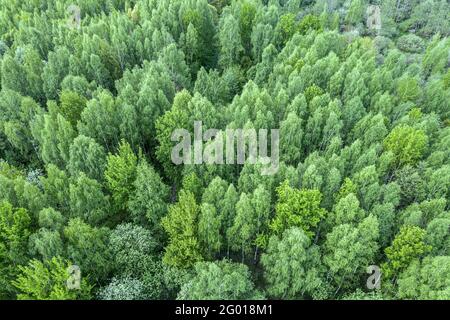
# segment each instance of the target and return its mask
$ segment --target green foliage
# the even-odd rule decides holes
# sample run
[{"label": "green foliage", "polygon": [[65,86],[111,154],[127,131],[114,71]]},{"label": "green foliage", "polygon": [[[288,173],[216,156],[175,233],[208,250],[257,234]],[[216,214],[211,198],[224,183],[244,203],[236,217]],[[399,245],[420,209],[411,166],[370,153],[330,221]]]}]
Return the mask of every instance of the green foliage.
[{"label": "green foliage", "polygon": [[338,202],[336,204],[333,212],[330,213],[328,220],[330,225],[351,224],[360,222],[365,216],[364,210],[360,208],[360,204],[355,194],[351,193],[343,198]]},{"label": "green foliage", "polygon": [[316,85],[313,85],[307,88],[306,89],[304,93],[306,100],[308,103],[312,101],[313,99],[314,98],[323,94],[324,92],[321,88]]},{"label": "green foliage", "polygon": [[11,281],[17,274],[17,270],[15,266],[26,263],[27,259],[27,246],[28,238],[30,235],[31,219],[29,214],[26,209],[20,208],[15,208],[5,200],[0,203],[0,259],[0,281],[1,287],[0,292],[0,296],[10,297],[16,291],[11,286]]},{"label": "green foliage", "polygon": [[344,181],[339,190],[338,193],[335,194],[335,198],[336,198],[335,202],[339,202],[341,199],[346,197],[350,194],[356,194],[357,192],[357,188],[356,186],[351,179],[347,178],[345,178]]},{"label": "green foliage", "polygon": [[61,213],[51,208],[46,208],[39,211],[38,224],[40,228],[37,232],[32,234],[29,238],[29,246],[28,244],[29,251],[34,256],[40,257],[44,260],[48,260],[58,256],[63,256],[64,252],[64,247],[63,240],[61,236],[61,232],[66,222],[66,220]]},{"label": "green foliage", "polygon": [[66,212],[69,208],[69,191],[69,180],[68,175],[65,171],[58,169],[54,164],[49,164],[47,167],[47,177],[40,177],[41,184],[49,204],[54,208]]},{"label": "green foliage", "polygon": [[57,113],[57,106],[51,100],[48,104],[49,113],[36,116],[30,123],[31,132],[34,138],[39,142],[40,150],[40,155],[43,161],[47,164],[53,164],[60,168],[64,168],[68,164],[70,157],[70,148],[76,134],[71,124],[61,114]]},{"label": "green foliage", "polygon": [[107,188],[112,194],[112,198],[116,207],[121,210],[126,208],[129,197],[133,190],[133,182],[135,181],[136,177],[137,158],[130,146],[126,141],[122,141],[119,147],[117,155],[109,154],[107,158],[107,163],[105,173],[105,179]]},{"label": "green foliage", "polygon": [[181,168],[175,167],[171,161],[171,154],[173,145],[171,139],[172,132],[179,128],[190,128],[193,124],[189,124],[189,116],[185,109],[192,97],[187,90],[183,90],[176,95],[171,109],[156,121],[156,126],[157,138],[159,145],[156,151],[156,155],[159,161],[163,164],[165,172],[169,176],[179,178]]},{"label": "green foliage", "polygon": [[310,31],[313,30],[320,31],[322,28],[319,17],[309,14],[302,18],[302,19],[299,24],[298,23],[297,29],[300,34],[305,34]]},{"label": "green foliage", "polygon": [[270,223],[269,227],[272,232],[276,234],[281,234],[286,230],[292,227],[298,227],[310,238],[314,236],[314,229],[326,214],[326,210],[320,207],[322,196],[319,190],[300,190],[290,187],[288,181],[284,181],[277,189],[278,199],[276,206],[276,213],[275,217]]},{"label": "green foliage", "polygon": [[86,105],[87,101],[85,97],[81,96],[76,92],[67,90],[63,90],[60,95],[60,105],[59,110],[62,115],[71,123],[73,127],[76,127],[78,120],[80,120],[81,114]]},{"label": "green foliage", "polygon": [[415,226],[403,226],[393,241],[391,246],[386,248],[385,251],[388,261],[383,268],[383,274],[387,277],[393,277],[406,268],[414,259],[419,258],[431,250],[431,246],[424,244],[425,230]]},{"label": "green foliage", "polygon": [[405,125],[401,125],[394,128],[384,141],[384,146],[387,151],[391,151],[394,155],[398,166],[403,166],[409,164],[414,165],[420,160],[427,147],[427,137],[423,130],[418,129]]},{"label": "green foliage", "polygon": [[[257,299],[449,299],[448,277],[450,178],[450,73],[449,68],[450,4],[445,0],[234,1],[224,0],[85,0],[75,3],[80,9],[80,24],[75,23],[66,1],[0,0],[0,263],[0,299]],[[244,164],[173,163],[175,152],[192,161],[195,153],[210,153],[212,146],[235,156],[240,145],[246,146]],[[227,147],[225,138],[208,130],[256,129],[258,158],[249,160],[250,141],[241,142],[238,136]],[[68,264],[81,266],[83,290],[71,291],[64,285]],[[366,291],[368,265],[383,266],[381,290]],[[263,174],[264,147],[277,170],[268,176]],[[202,122],[202,131],[194,139],[194,121]],[[180,151],[181,139],[191,146]],[[273,129],[279,129],[279,141],[275,140]]]},{"label": "green foliage", "polygon": [[135,279],[129,278],[125,278],[121,279],[113,278],[109,284],[101,290],[98,294],[100,300],[145,300],[144,287],[141,281]]},{"label": "green foliage", "polygon": [[81,136],[85,136],[93,139],[104,148],[107,150],[111,150],[113,146],[117,144],[119,135],[118,131],[119,127],[118,118],[119,113],[117,103],[108,91],[101,91],[95,98],[88,101],[81,114],[80,119],[77,124],[78,131]]},{"label": "green foliage", "polygon": [[438,256],[448,256],[450,249],[450,232],[448,232],[450,225],[450,218],[448,214],[441,216],[434,219],[428,224],[427,229],[426,237],[425,239],[427,244],[429,244],[432,248],[432,254]]},{"label": "green foliage", "polygon": [[167,210],[167,201],[169,192],[169,188],[164,184],[158,173],[143,159],[136,167],[136,178],[132,184],[132,188],[127,190],[130,192],[128,203],[128,207],[133,221],[149,226],[154,231],[159,230],[159,222],[162,216],[163,217]]},{"label": "green foliage", "polygon": [[175,204],[170,206],[168,210],[168,214],[162,218],[161,223],[169,238],[169,243],[166,249],[163,260],[166,264],[177,267],[186,268],[193,266],[197,261],[201,261],[202,259],[198,242],[195,228],[199,212],[199,208],[196,202],[193,194],[189,192],[181,191],[179,197],[179,201]]},{"label": "green foliage", "polygon": [[108,242],[109,229],[103,227],[101,228],[95,228],[84,222],[78,218],[70,220],[63,231],[64,237],[66,239],[67,249],[66,253],[68,257],[72,262],[80,267],[85,273],[90,275],[90,277],[93,281],[104,280],[110,272],[112,267],[110,263],[111,257],[111,251]]},{"label": "green foliage", "polygon": [[232,263],[225,260],[216,262],[200,262],[195,265],[195,274],[193,278],[182,287],[178,295],[177,299],[182,300],[234,300],[241,299],[250,300],[261,299],[264,297],[255,289],[251,280],[248,268],[244,264]]},{"label": "green foliage", "polygon": [[419,53],[423,51],[424,49],[424,43],[423,39],[416,35],[412,34],[408,34],[408,35],[401,36],[397,41],[397,46],[402,50],[406,52],[415,53]]},{"label": "green foliage", "polygon": [[105,221],[111,216],[111,212],[109,202],[109,198],[103,194],[101,184],[96,180],[88,178],[83,172],[69,185],[69,204],[72,217],[79,217],[93,225],[97,225]]},{"label": "green foliage", "polygon": [[261,258],[261,262],[265,270],[265,278],[268,283],[268,287],[267,291],[269,296],[282,299],[295,299],[305,295],[312,296],[323,284],[320,275],[320,254],[317,246],[311,246],[311,242],[308,236],[300,229],[295,227],[285,231],[281,239],[275,236],[271,237],[267,249],[267,253],[263,254]]},{"label": "green foliage", "polygon": [[412,78],[408,77],[403,77],[405,78],[400,79],[397,86],[397,94],[401,102],[411,101],[412,102],[416,102],[418,98],[419,98],[421,93],[419,83],[417,79]]},{"label": "green foliage", "polygon": [[237,202],[235,208],[235,214],[234,221],[231,227],[228,229],[227,234],[232,249],[237,250],[241,249],[241,258],[244,262],[245,257],[251,250],[253,244],[255,248],[254,255],[254,260],[256,260],[258,247],[258,237],[259,237],[267,232],[266,227],[269,221],[270,207],[270,195],[261,184],[253,193],[252,195],[247,195],[246,193],[242,193]]},{"label": "green foliage", "polygon": [[353,25],[357,23],[361,22],[362,19],[364,14],[363,0],[351,0],[349,8],[347,14],[345,18],[345,22],[348,24]]},{"label": "green foliage", "polygon": [[333,276],[333,280],[334,284],[337,288],[337,292],[342,288],[346,288],[354,286],[358,279],[357,275],[365,272],[365,268],[371,264],[378,249],[379,225],[376,217],[370,215],[357,225],[343,224],[334,227],[332,231],[327,234],[324,246],[324,262]]},{"label": "green foliage", "polygon": [[377,290],[369,292],[364,292],[360,289],[357,289],[355,292],[348,295],[344,296],[342,300],[353,300],[351,301],[360,300],[387,300],[380,291],[381,290]]},{"label": "green foliage", "polygon": [[448,300],[450,296],[449,286],[448,282],[450,273],[450,261],[448,256],[440,256],[436,257],[427,257],[421,263],[417,260],[411,263],[407,270],[400,275],[398,281],[398,297],[401,299],[439,300]]},{"label": "green foliage", "polygon": [[98,144],[94,139],[81,135],[75,138],[70,148],[70,158],[68,164],[68,169],[71,175],[75,177],[81,173],[84,173],[91,178],[102,182],[104,169],[106,164],[106,156],[103,147]]},{"label": "green foliage", "polygon": [[282,158],[286,163],[290,163],[294,164],[298,163],[301,159],[302,155],[302,139],[303,135],[302,128],[302,121],[294,112],[290,112],[287,116],[285,120],[280,124],[280,135],[281,139],[280,153]]},{"label": "green foliage", "polygon": [[239,63],[244,49],[242,45],[242,42],[239,25],[234,16],[230,15],[224,15],[220,22],[219,31],[218,35],[221,51],[220,50],[219,64],[224,68],[231,65]]},{"label": "green foliage", "polygon": [[109,241],[117,270],[120,272],[121,276],[142,276],[147,270],[148,264],[151,263],[152,255],[155,254],[158,244],[149,230],[139,226],[128,223],[118,225],[111,233],[109,237]]},{"label": "green foliage", "polygon": [[71,262],[60,257],[55,257],[50,260],[46,260],[43,262],[36,260],[32,260],[25,266],[19,266],[19,274],[13,284],[19,291],[16,299],[23,300],[74,300],[81,299],[83,300],[91,298],[91,291],[92,287],[85,278],[80,278],[80,285],[79,289],[71,289],[67,286],[67,282],[70,276],[69,269],[72,265]]},{"label": "green foliage", "polygon": [[214,206],[208,203],[203,203],[201,207],[200,212],[198,226],[198,233],[199,239],[201,246],[205,248],[206,256],[212,256],[214,252],[219,252],[222,245],[222,238],[220,234],[221,221],[221,217],[217,213],[217,211]]},{"label": "green foliage", "polygon": [[295,15],[291,13],[288,13],[282,16],[281,16],[278,24],[278,28],[280,29],[283,43],[285,43],[292,38],[296,30],[296,19]]}]

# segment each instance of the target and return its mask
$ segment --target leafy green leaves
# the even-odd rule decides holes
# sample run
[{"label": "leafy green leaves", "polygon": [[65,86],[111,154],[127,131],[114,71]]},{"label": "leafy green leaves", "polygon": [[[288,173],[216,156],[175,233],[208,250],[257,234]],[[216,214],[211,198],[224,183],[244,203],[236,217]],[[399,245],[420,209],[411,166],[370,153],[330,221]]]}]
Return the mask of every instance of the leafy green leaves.
[{"label": "leafy green leaves", "polygon": [[60,257],[55,257],[50,260],[42,262],[38,260],[32,260],[25,266],[19,266],[19,274],[13,285],[21,292],[16,296],[20,300],[66,300],[87,299],[91,298],[90,292],[92,287],[85,278],[80,278],[80,287],[76,289],[70,289],[67,285],[70,275],[69,268],[72,264],[67,260]]},{"label": "leafy green leaves", "polygon": [[176,299],[183,300],[207,299],[228,300],[247,299],[245,300],[261,299],[264,297],[255,289],[250,277],[249,269],[243,264],[232,263],[225,260],[217,262],[200,262],[195,265],[195,274],[193,278],[182,287]]},{"label": "leafy green leaves", "polygon": [[402,166],[408,164],[416,164],[421,158],[427,146],[427,135],[421,130],[405,125],[400,125],[392,130],[391,132],[384,141],[384,145],[387,151],[392,151],[396,159],[397,166]]},{"label": "leafy green leaves", "polygon": [[424,244],[425,230],[415,226],[403,226],[393,241],[391,246],[385,249],[385,251],[388,261],[383,267],[383,272],[387,278],[396,276],[399,272],[403,270],[415,259],[421,257],[431,250],[431,246]]},{"label": "leafy green leaves", "polygon": [[320,207],[320,203],[323,198],[319,190],[299,190],[290,187],[288,182],[286,181],[277,188],[278,197],[278,201],[275,208],[276,212],[275,218],[270,223],[269,227],[272,232],[276,234],[282,234],[287,229],[294,226],[298,227],[304,231],[310,238],[314,235],[314,229],[326,214],[326,210]]},{"label": "leafy green leaves", "polygon": [[179,201],[175,204],[169,207],[168,214],[162,219],[161,223],[169,238],[169,243],[166,249],[163,261],[169,265],[183,268],[187,268],[202,260],[198,241],[196,235],[196,223],[198,218],[199,208],[196,202],[193,194],[189,192],[181,191],[179,197]]},{"label": "leafy green leaves", "polygon": [[[0,20],[0,237],[0,298],[65,299],[91,298],[112,299],[221,298],[332,299],[443,299],[448,298],[448,280],[450,173],[450,75],[448,68],[449,2],[440,0],[419,1],[387,0],[368,6],[367,0],[329,1],[182,0],[80,1],[81,28],[66,28],[66,9],[54,0],[42,7],[39,1],[0,1],[3,16]],[[192,134],[194,121],[200,121],[209,129],[273,129],[280,129],[279,171],[274,175],[261,176],[261,164],[227,165],[175,165],[172,160],[174,130],[183,129]],[[383,288],[374,294],[363,291],[368,265],[383,265]],[[68,263],[80,265],[85,283],[82,290],[74,293],[63,286]]]}]

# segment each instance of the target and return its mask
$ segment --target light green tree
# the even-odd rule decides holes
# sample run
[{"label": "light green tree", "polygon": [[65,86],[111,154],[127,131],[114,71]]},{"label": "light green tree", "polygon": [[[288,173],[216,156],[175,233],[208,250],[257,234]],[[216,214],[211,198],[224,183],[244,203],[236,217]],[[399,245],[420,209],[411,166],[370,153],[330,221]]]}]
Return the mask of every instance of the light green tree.
[{"label": "light green tree", "polygon": [[132,185],[132,189],[128,189],[130,193],[128,203],[128,209],[130,212],[131,217],[134,222],[149,226],[151,230],[156,231],[160,229],[159,224],[160,220],[165,214],[167,210],[167,203],[169,196],[169,190],[153,167],[144,160],[140,160],[140,162],[136,168],[136,178]]},{"label": "light green tree", "polygon": [[188,268],[192,266],[197,262],[202,260],[199,243],[197,237],[196,225],[198,220],[199,211],[199,207],[196,203],[195,198],[193,194],[182,190],[179,195],[179,199],[177,203],[169,207],[167,216],[162,217],[161,224],[169,237],[169,243],[165,250],[163,261],[169,265],[182,268]]},{"label": "light green tree", "polygon": [[31,260],[26,266],[19,266],[19,274],[12,284],[19,290],[17,297],[20,300],[80,300],[90,299],[92,287],[82,272],[81,275],[79,289],[70,289],[66,283],[70,278],[69,268],[72,266],[72,262],[60,257],[55,257],[50,260],[46,260],[42,262],[38,260]]},{"label": "light green tree", "polygon": [[403,166],[408,164],[413,165],[419,161],[425,152],[427,145],[427,136],[422,130],[411,127],[407,125],[401,125],[394,128],[384,141],[384,146],[387,151],[392,151],[395,157],[397,166]]},{"label": "light green tree", "polygon": [[109,154],[107,158],[106,170],[104,174],[107,188],[111,192],[115,207],[121,210],[125,209],[129,198],[134,189],[133,184],[136,178],[137,164],[137,158],[130,146],[126,141],[122,140],[119,146],[117,154]]},{"label": "light green tree", "polygon": [[27,247],[28,239],[31,233],[31,225],[32,221],[30,216],[26,209],[20,208],[14,208],[8,201],[2,201],[0,204],[0,274],[0,296],[6,298],[11,298],[15,292],[14,287],[12,287],[11,282],[17,274],[18,270],[15,266],[26,263],[28,258]]},{"label": "light green tree", "polygon": [[263,299],[263,295],[256,290],[251,280],[248,268],[244,264],[232,263],[225,260],[216,262],[201,262],[196,264],[194,277],[182,286],[177,298],[179,300],[213,299],[226,300],[231,300],[244,299],[248,300]]},{"label": "light green tree", "polygon": [[275,208],[276,214],[269,226],[270,230],[275,234],[281,235],[285,230],[291,227],[298,227],[304,231],[310,238],[314,236],[314,229],[325,216],[327,211],[319,206],[322,199],[321,191],[315,190],[301,190],[290,187],[288,181],[284,181],[277,189],[278,201]]},{"label": "light green tree", "polygon": [[85,173],[88,177],[99,181],[103,181],[104,171],[106,164],[106,155],[103,147],[97,143],[94,139],[81,135],[74,139],[72,144],[70,147],[70,158],[68,164],[68,170],[72,176],[77,177],[81,172]]},{"label": "light green tree", "polygon": [[388,278],[392,278],[398,276],[399,272],[405,270],[414,259],[422,257],[431,250],[431,246],[427,245],[424,241],[426,231],[416,226],[403,226],[395,237],[391,245],[385,249],[385,253],[388,260],[382,267],[384,275]]},{"label": "light green tree", "polygon": [[264,268],[264,275],[268,285],[267,293],[271,297],[285,299],[296,299],[300,297],[310,296],[314,295],[315,291],[324,284],[321,279],[320,260],[320,253],[317,246],[311,247],[311,240],[301,229],[294,227],[285,231],[281,238],[275,236],[271,237],[266,251],[261,258],[261,262]]}]

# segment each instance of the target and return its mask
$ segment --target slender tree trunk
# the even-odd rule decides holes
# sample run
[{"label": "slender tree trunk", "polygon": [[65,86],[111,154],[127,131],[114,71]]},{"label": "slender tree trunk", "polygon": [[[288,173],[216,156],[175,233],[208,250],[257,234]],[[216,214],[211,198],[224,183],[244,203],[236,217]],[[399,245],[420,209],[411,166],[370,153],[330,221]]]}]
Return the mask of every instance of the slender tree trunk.
[{"label": "slender tree trunk", "polygon": [[256,264],[258,252],[258,246],[255,246],[254,260],[254,264]]},{"label": "slender tree trunk", "polygon": [[176,184],[174,183],[172,184],[171,193],[171,200],[173,204],[176,200],[176,190],[177,192]]},{"label": "slender tree trunk", "polygon": [[319,239],[320,231],[321,224],[320,222],[315,236],[314,244],[318,244],[317,243]]}]

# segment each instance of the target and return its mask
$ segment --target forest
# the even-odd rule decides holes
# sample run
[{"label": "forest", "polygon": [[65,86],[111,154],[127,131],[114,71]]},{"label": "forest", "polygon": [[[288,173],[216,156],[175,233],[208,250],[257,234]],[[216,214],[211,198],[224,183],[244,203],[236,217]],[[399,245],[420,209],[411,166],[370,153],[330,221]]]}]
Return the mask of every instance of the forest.
[{"label": "forest", "polygon": [[[450,1],[441,0],[0,0],[0,300],[376,300],[450,300]],[[261,164],[248,162],[233,164],[206,163],[174,164],[172,132],[181,128],[193,133],[196,120],[208,129],[279,129],[279,168],[275,174],[261,175]]]}]

